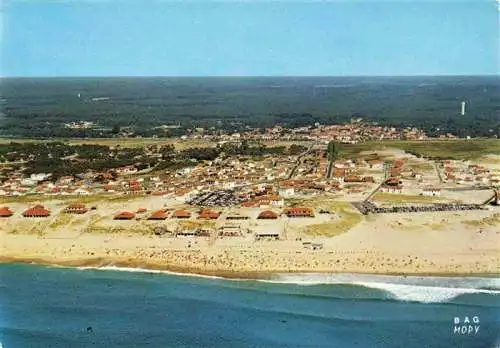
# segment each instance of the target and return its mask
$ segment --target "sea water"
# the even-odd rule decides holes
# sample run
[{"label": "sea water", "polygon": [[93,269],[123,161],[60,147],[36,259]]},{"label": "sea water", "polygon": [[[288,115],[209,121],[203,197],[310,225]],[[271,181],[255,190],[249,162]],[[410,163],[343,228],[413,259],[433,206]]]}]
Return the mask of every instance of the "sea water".
[{"label": "sea water", "polygon": [[213,277],[185,276],[162,272],[143,271],[127,272],[122,269],[75,269],[16,264],[2,264],[0,268],[1,282],[0,343],[2,348],[51,347],[340,347],[403,347],[407,348],[442,347],[471,347],[492,348],[498,346],[500,333],[500,285],[498,279],[476,277],[466,278],[381,276],[338,274],[280,274],[270,280],[232,280]]}]

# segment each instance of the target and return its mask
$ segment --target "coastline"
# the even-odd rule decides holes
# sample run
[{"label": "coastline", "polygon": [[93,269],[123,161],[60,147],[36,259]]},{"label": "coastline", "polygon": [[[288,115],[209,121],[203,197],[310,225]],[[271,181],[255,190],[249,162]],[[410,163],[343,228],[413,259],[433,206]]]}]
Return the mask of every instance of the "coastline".
[{"label": "coastline", "polygon": [[278,274],[351,274],[380,276],[441,277],[460,277],[464,278],[471,277],[491,278],[493,279],[500,278],[500,272],[483,273],[429,272],[375,272],[354,270],[352,271],[341,271],[313,269],[295,270],[282,270],[278,269],[274,270],[261,272],[243,271],[234,271],[225,269],[208,271],[200,268],[185,267],[170,265],[163,265],[156,263],[127,260],[116,260],[100,258],[77,259],[71,260],[52,260],[41,258],[32,258],[8,257],[0,256],[0,264],[20,263],[29,265],[30,264],[51,267],[78,268],[84,268],[102,270],[108,270],[123,271],[133,270],[139,272],[147,272],[152,271],[170,273],[173,275],[188,276],[210,277],[234,280],[273,280]]},{"label": "coastline", "polygon": [[[134,204],[133,209],[149,204],[158,206],[162,198],[157,202],[148,197],[125,203],[102,203],[99,209],[83,216],[68,217],[57,213],[65,206],[64,202],[45,202],[54,213],[54,217],[46,220],[28,219],[18,216],[0,220],[0,262],[18,262],[71,267],[117,267],[241,279],[269,279],[278,275],[304,273],[355,274],[409,276],[479,276],[498,277],[500,273],[500,231],[497,224],[484,224],[475,226],[465,223],[473,219],[490,221],[498,214],[495,210],[433,213],[382,215],[361,217],[361,221],[347,231],[333,236],[311,235],[299,235],[297,231],[306,228],[307,220],[297,220],[284,238],[277,240],[256,240],[250,233],[236,237],[177,237],[156,235],[145,230],[147,222],[112,221],[112,212],[121,209],[124,205]],[[20,211],[25,207],[20,203],[12,206],[15,210]],[[305,241],[319,245],[319,250],[306,245]],[[91,229],[97,222],[108,228]],[[176,223],[169,220],[160,224],[165,225]],[[433,229],[434,225],[444,226],[439,229]]]}]

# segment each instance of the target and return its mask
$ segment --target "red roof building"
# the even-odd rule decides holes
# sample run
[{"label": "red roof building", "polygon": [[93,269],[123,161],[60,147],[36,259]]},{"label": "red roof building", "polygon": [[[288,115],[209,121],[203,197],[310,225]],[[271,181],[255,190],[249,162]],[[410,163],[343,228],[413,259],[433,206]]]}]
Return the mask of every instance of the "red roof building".
[{"label": "red roof building", "polygon": [[26,210],[23,214],[24,217],[46,217],[50,216],[50,211],[46,209],[43,205],[35,205],[35,206],[31,208]]},{"label": "red roof building", "polygon": [[114,217],[114,220],[130,220],[134,218],[135,216],[135,214],[131,212],[124,211],[122,212],[121,212]]},{"label": "red roof building", "polygon": [[361,182],[363,181],[361,177],[358,175],[350,175],[346,177],[345,178],[345,182]]},{"label": "red roof building", "polygon": [[404,165],[404,161],[399,159],[397,161],[396,159],[393,163],[393,168],[400,168]]},{"label": "red roof building", "polygon": [[401,180],[395,177],[389,177],[384,183],[385,186],[397,186],[402,184]]},{"label": "red roof building", "polygon": [[257,204],[259,203],[254,200],[249,200],[244,202],[243,203],[242,201],[241,206],[246,207],[253,207],[259,205]]},{"label": "red roof building", "polygon": [[217,211],[210,209],[203,209],[200,214],[199,217],[199,219],[217,219],[220,215],[221,214]]},{"label": "red roof building", "polygon": [[334,171],[333,176],[336,177],[344,177],[346,174],[346,170],[343,168],[335,168]]},{"label": "red roof building", "polygon": [[311,208],[303,207],[292,207],[294,208],[289,208],[285,209],[284,213],[289,217],[314,217],[314,213],[312,209]]},{"label": "red roof building", "polygon": [[0,210],[0,218],[7,217],[9,217],[13,215],[13,212],[7,207],[1,207]]},{"label": "red roof building", "polygon": [[168,213],[165,210],[161,209],[154,212],[149,216],[148,220],[164,220],[168,217]]},{"label": "red roof building", "polygon": [[374,183],[374,179],[373,176],[364,176],[362,180],[364,181],[362,182]]},{"label": "red roof building", "polygon": [[276,219],[278,218],[278,214],[270,210],[267,210],[263,211],[258,215],[257,219]]},{"label": "red roof building", "polygon": [[192,213],[186,210],[175,210],[172,216],[175,218],[180,218],[178,219],[186,218],[190,218]]}]

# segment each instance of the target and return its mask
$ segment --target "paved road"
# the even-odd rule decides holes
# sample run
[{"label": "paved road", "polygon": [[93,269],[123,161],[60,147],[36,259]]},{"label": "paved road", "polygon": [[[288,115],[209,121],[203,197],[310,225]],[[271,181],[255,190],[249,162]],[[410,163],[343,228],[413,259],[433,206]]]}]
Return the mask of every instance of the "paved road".
[{"label": "paved road", "polygon": [[313,143],[312,143],[308,149],[302,153],[298,155],[297,162],[293,169],[291,171],[288,177],[288,179],[291,179],[293,176],[295,172],[301,163],[302,158],[306,155],[310,153],[313,149],[317,142]]},{"label": "paved road", "polygon": [[459,187],[447,188],[443,188],[443,190],[452,191],[466,191],[485,190],[493,190],[494,188],[490,186],[466,186],[464,187]]},{"label": "paved road", "polygon": [[377,186],[364,200],[363,202],[367,202],[378,192],[385,181],[386,180],[388,179],[388,174],[390,170],[391,165],[389,164],[390,163],[384,162],[384,181]]},{"label": "paved road", "polygon": [[441,183],[445,182],[444,181],[442,177],[441,172],[439,169],[438,165],[435,161],[434,163],[434,167],[435,169],[440,182]]}]

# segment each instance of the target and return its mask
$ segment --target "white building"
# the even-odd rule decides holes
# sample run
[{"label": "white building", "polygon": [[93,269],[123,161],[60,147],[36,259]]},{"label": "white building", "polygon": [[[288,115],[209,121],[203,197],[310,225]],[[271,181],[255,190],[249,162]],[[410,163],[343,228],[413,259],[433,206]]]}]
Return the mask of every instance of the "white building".
[{"label": "white building", "polygon": [[235,186],[235,182],[231,181],[227,182],[224,182],[222,186],[224,190],[225,189],[228,190],[234,189]]},{"label": "white building", "polygon": [[295,194],[295,190],[293,186],[289,186],[285,187],[279,188],[278,193],[280,196],[285,197],[290,197],[294,195]]},{"label": "white building", "polygon": [[422,192],[423,195],[426,196],[440,196],[441,194],[441,189],[437,188],[433,188],[432,187],[428,188],[424,188]]},{"label": "white building", "polygon": [[270,202],[272,206],[283,207],[284,205],[284,199],[280,196],[273,196],[270,201]]},{"label": "white building", "polygon": [[53,174],[39,173],[37,174],[31,174],[30,179],[36,182],[45,180],[51,176]]}]

